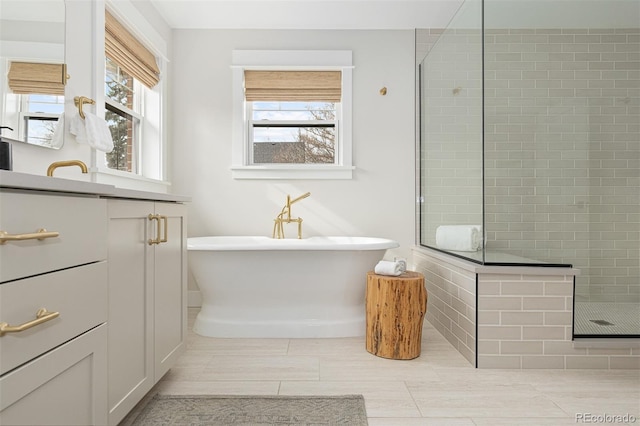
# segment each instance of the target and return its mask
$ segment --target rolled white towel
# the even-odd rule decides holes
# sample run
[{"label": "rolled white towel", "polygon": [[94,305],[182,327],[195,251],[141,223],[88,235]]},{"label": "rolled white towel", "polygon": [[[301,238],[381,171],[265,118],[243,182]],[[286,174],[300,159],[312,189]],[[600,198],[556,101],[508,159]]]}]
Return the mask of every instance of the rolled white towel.
[{"label": "rolled white towel", "polygon": [[406,259],[402,258],[395,258],[394,256],[394,262],[398,264],[400,267],[401,272],[405,272],[406,270]]},{"label": "rolled white towel", "polygon": [[388,261],[380,260],[374,268],[374,272],[379,275],[383,275],[398,276],[402,274],[403,270],[403,265],[399,262],[392,261]]},{"label": "rolled white towel", "polygon": [[438,248],[448,250],[470,252],[476,251],[480,248],[480,244],[482,239],[481,226],[477,225],[444,225],[438,227],[436,231],[436,244]]}]

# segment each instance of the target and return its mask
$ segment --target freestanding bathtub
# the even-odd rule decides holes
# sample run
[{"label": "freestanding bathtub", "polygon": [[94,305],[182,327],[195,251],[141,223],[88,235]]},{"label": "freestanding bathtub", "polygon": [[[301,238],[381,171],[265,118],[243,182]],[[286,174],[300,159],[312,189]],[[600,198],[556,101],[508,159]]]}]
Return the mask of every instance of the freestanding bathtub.
[{"label": "freestanding bathtub", "polygon": [[372,270],[388,249],[398,247],[399,243],[388,239],[363,237],[312,237],[304,239],[275,239],[257,236],[188,237],[189,266],[202,294],[202,307],[195,321],[194,332],[209,337],[282,338],[348,337],[364,335],[366,272]]}]

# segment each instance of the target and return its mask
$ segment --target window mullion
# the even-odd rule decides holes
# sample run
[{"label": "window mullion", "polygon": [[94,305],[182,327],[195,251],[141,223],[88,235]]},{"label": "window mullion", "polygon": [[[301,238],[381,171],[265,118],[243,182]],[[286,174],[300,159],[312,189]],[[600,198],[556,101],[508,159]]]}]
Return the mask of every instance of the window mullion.
[{"label": "window mullion", "polygon": [[326,127],[335,127],[336,123],[336,120],[317,121],[305,120],[301,121],[285,120],[250,120],[250,125],[253,127],[319,127],[317,128]]},{"label": "window mullion", "polygon": [[142,120],[142,115],[133,110],[129,108],[128,108],[120,103],[108,98],[105,98],[105,103],[127,115],[132,117],[138,120]]}]

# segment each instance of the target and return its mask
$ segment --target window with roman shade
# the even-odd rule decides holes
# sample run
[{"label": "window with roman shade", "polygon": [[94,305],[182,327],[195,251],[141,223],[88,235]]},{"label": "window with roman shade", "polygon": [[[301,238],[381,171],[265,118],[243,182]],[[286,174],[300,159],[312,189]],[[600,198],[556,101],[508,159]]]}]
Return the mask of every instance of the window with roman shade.
[{"label": "window with roman shade", "polygon": [[64,64],[12,61],[9,65],[9,70],[7,74],[8,86],[11,92],[16,95],[16,110],[17,138],[30,144],[53,148],[60,148],[60,140],[53,137],[58,125],[58,119],[64,110],[64,96],[66,76],[66,68]]},{"label": "window with roman shade", "polygon": [[11,62],[10,68],[8,74],[8,84],[13,93],[18,94],[31,94],[64,95],[64,90],[66,69],[64,64],[39,63],[23,62]]},{"label": "window with roman shade", "polygon": [[234,50],[232,54],[233,96],[233,127],[232,174],[235,179],[350,179],[354,168],[352,162],[352,51],[312,50]]},{"label": "window with roman shade", "polygon": [[337,115],[341,98],[341,71],[301,71],[245,70],[244,74],[245,90],[245,100],[248,106],[250,150],[249,163],[257,165],[270,164],[335,164],[338,140],[336,130],[338,124]]},{"label": "window with roman shade", "polygon": [[105,11],[105,55],[119,65],[124,71],[151,89],[160,81],[160,71],[156,61],[155,55],[141,43],[112,15],[107,11]]},{"label": "window with roman shade", "polygon": [[[109,3],[109,9],[105,9],[105,21],[104,44],[105,48],[104,117],[109,127],[114,144],[113,151],[106,153],[99,153],[96,162],[103,171],[110,174],[114,172],[160,180],[163,176],[162,152],[164,141],[162,133],[162,112],[161,106],[164,87],[161,77],[165,57],[163,40],[150,26],[144,17],[127,1]],[[138,38],[142,33],[145,38]]]}]

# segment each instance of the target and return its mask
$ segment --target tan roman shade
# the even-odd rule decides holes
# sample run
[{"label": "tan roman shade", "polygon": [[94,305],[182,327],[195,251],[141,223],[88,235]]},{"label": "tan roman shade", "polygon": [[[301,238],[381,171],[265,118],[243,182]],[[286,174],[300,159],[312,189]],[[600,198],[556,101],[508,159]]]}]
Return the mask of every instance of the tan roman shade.
[{"label": "tan roman shade", "polygon": [[36,94],[59,95],[64,95],[65,68],[64,64],[31,63],[27,62],[11,62],[8,77],[8,84],[13,93],[20,94]]},{"label": "tan roman shade", "polygon": [[341,71],[277,71],[255,70],[245,70],[244,74],[245,82],[245,100],[250,101],[314,101],[341,102]]},{"label": "tan roman shade", "polygon": [[154,55],[145,47],[119,22],[107,11],[105,11],[105,52],[106,56],[113,60],[126,72],[150,88],[154,87],[160,81],[160,72]]}]

